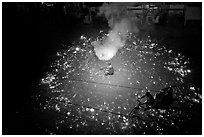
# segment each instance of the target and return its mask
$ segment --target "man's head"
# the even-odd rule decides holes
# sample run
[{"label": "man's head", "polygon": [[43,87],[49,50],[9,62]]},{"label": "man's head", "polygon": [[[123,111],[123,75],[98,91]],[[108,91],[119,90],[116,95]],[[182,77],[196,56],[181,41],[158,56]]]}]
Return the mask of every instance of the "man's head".
[{"label": "man's head", "polygon": [[149,93],[151,92],[146,92],[145,95],[148,96],[153,96]]}]

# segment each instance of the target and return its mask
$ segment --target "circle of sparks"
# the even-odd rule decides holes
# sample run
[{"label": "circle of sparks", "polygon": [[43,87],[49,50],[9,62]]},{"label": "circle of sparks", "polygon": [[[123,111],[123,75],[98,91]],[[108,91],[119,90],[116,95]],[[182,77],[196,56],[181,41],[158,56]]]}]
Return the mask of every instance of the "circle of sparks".
[{"label": "circle of sparks", "polygon": [[[161,89],[173,85],[179,85],[179,91],[177,97],[180,98],[175,104],[177,106],[184,105],[190,109],[190,105],[186,100],[196,103],[201,103],[201,95],[196,92],[196,87],[190,86],[185,86],[185,76],[192,72],[187,66],[189,63],[189,59],[175,52],[160,45],[149,37],[142,39],[137,38],[135,35],[130,33],[127,41],[124,47],[120,49],[114,57],[108,61],[103,61],[98,59],[94,52],[94,48],[91,44],[95,39],[82,36],[77,44],[57,53],[58,58],[51,66],[52,70],[48,72],[45,77],[41,79],[40,87],[43,92],[35,98],[46,98],[41,109],[43,111],[53,111],[62,115],[56,117],[56,129],[55,134],[61,134],[65,132],[73,134],[167,134],[172,130],[179,130],[179,124],[185,119],[189,118],[185,111],[178,109],[174,109],[164,110],[160,109],[138,110],[136,117],[130,118],[129,114],[138,104],[137,99],[145,94],[146,91],[150,91],[152,95],[159,93]],[[105,76],[103,71],[100,68],[106,67],[107,63],[110,61],[115,70],[114,75]]]}]

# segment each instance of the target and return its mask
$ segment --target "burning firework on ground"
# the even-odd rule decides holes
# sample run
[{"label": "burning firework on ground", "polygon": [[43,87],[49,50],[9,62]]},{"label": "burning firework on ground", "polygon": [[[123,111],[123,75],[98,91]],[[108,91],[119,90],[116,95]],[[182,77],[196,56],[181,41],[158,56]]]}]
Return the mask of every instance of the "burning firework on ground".
[{"label": "burning firework on ground", "polygon": [[[56,134],[134,134],[166,134],[179,131],[180,125],[191,118],[187,113],[195,103],[201,103],[201,95],[197,92],[199,88],[185,83],[186,77],[192,71],[188,68],[189,60],[181,54],[158,44],[157,40],[152,40],[150,36],[143,38],[138,38],[137,35],[138,30],[128,18],[123,18],[115,22],[111,19],[109,24],[112,29],[106,34],[101,31],[98,38],[88,38],[82,35],[79,41],[72,46],[62,51],[57,52],[58,59],[51,65],[51,71],[47,72],[46,76],[41,79],[40,86],[42,92],[35,98],[38,100],[42,99],[44,101],[40,101],[41,111],[54,111],[61,116],[56,116],[55,125],[55,131],[49,132]],[[169,108],[153,108],[139,107],[141,103],[145,103],[146,99],[144,98],[138,101],[146,92],[150,92],[154,97],[161,92],[161,89],[173,86],[173,95],[175,100]],[[108,19],[110,14],[106,12],[107,4],[102,9]]]}]

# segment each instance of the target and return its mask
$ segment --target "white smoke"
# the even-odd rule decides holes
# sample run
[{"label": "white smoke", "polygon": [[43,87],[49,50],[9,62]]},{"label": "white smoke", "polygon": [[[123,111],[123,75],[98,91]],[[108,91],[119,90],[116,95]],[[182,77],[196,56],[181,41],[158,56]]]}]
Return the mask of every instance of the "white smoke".
[{"label": "white smoke", "polygon": [[109,60],[115,56],[118,50],[124,46],[129,32],[138,33],[139,31],[136,24],[137,24],[138,19],[135,17],[134,16],[133,12],[127,10],[127,7],[130,6],[134,5],[134,3],[112,3],[108,4],[106,3],[102,5],[99,10],[99,15],[103,15],[103,13],[108,21],[109,26],[111,29],[109,32],[108,37],[106,37],[103,41],[99,41],[99,40],[92,43],[94,45],[94,49],[97,56],[100,60]]}]

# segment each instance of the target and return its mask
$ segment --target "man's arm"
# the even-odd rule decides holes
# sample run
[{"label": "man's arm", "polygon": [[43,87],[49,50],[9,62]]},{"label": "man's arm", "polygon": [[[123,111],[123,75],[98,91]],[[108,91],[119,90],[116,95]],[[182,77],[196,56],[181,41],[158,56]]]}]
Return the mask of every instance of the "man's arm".
[{"label": "man's arm", "polygon": [[141,99],[147,96],[145,95],[141,96],[143,97],[138,97],[138,99]]}]

